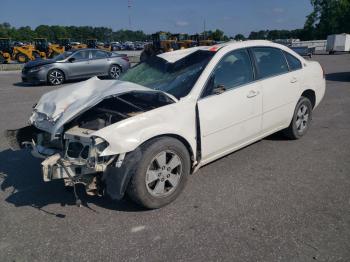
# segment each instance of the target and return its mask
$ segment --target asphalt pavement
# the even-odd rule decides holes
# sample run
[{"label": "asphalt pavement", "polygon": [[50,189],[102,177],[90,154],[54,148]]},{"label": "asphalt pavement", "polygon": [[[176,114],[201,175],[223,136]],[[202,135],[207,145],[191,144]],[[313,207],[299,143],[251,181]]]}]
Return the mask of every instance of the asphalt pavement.
[{"label": "asphalt pavement", "polygon": [[102,198],[86,196],[80,192],[85,203],[83,207],[75,207],[72,193],[65,190],[62,181],[43,183],[40,168],[40,160],[34,158],[26,151],[10,151],[2,134],[5,129],[17,128],[26,124],[33,105],[41,95],[56,87],[24,85],[20,83],[20,72],[0,72],[0,261],[203,261],[350,261],[350,54],[330,55],[322,55],[313,57],[324,66],[327,76],[327,91],[324,99],[314,112],[313,123],[307,135],[299,141],[289,141],[278,135],[273,135],[201,168],[199,172],[191,177],[184,191],[174,203],[161,209],[149,211],[141,209],[128,200],[117,202]]}]

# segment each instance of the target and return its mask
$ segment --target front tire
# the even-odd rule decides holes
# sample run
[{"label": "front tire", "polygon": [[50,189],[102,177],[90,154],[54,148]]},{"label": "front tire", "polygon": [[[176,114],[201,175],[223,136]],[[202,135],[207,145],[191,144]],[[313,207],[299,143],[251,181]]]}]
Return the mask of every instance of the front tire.
[{"label": "front tire", "polygon": [[155,209],[167,205],[176,199],[183,189],[186,183],[190,170],[190,157],[187,149],[179,140],[169,137],[161,137],[150,141],[141,146],[142,157],[131,180],[127,190],[127,194],[133,201],[142,206],[149,209]]},{"label": "front tire", "polygon": [[49,84],[54,86],[63,84],[65,80],[65,78],[64,74],[61,70],[55,69],[51,70],[50,70],[47,76],[47,80]]},{"label": "front tire", "polygon": [[313,107],[311,102],[308,98],[304,97],[301,97],[298,102],[295,109],[294,113],[293,118],[288,128],[284,130],[284,134],[289,138],[293,140],[299,139],[306,134],[309,128],[312,118],[312,113]]},{"label": "front tire", "polygon": [[119,78],[122,71],[121,67],[117,65],[111,65],[109,70],[108,75],[110,79],[117,79]]},{"label": "front tire", "polygon": [[29,60],[28,56],[24,54],[20,53],[16,55],[16,59],[18,63],[27,63]]}]

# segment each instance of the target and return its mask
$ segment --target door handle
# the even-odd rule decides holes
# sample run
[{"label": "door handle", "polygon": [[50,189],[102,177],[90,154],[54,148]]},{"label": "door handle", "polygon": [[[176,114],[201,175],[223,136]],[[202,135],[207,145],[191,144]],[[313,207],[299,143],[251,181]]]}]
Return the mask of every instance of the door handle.
[{"label": "door handle", "polygon": [[247,98],[252,98],[258,95],[259,95],[259,91],[252,90],[248,92],[250,93],[247,94]]},{"label": "door handle", "polygon": [[295,83],[299,80],[295,77],[293,77],[290,81],[290,83]]}]

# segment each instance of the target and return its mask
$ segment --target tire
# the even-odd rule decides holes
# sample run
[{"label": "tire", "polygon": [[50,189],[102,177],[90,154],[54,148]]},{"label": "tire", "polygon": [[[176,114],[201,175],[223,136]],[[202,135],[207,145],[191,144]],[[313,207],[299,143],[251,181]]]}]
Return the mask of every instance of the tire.
[{"label": "tire", "polygon": [[4,64],[8,61],[2,56],[4,55],[0,54],[0,64]]},{"label": "tire", "polygon": [[108,77],[111,79],[118,79],[120,76],[122,72],[121,66],[113,64],[115,65],[111,65],[108,72]]},{"label": "tire", "polygon": [[53,69],[49,71],[47,75],[47,80],[48,84],[52,85],[54,86],[63,84],[65,80],[65,76],[63,72],[61,70],[55,69]]},{"label": "tire", "polygon": [[307,98],[302,96],[299,100],[296,106],[294,113],[293,118],[288,128],[283,131],[284,134],[290,139],[294,140],[299,139],[306,134],[309,128],[312,118],[312,113],[313,107],[311,101]]},{"label": "tire", "polygon": [[142,156],[140,161],[130,182],[127,189],[127,194],[130,199],[142,206],[149,209],[155,209],[167,205],[176,199],[183,189],[190,173],[190,157],[187,148],[177,139],[169,137],[162,137],[151,140],[143,145],[141,147]]},{"label": "tire", "polygon": [[18,53],[16,56],[16,58],[17,62],[22,63],[27,63],[29,60],[28,56],[24,55],[26,54]]}]

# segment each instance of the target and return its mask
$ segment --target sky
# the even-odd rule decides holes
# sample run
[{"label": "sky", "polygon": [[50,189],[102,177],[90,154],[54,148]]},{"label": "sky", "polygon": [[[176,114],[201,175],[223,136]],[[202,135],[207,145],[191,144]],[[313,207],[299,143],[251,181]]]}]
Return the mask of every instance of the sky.
[{"label": "sky", "polygon": [[[0,12],[0,22],[7,22],[16,27],[29,25],[33,28],[41,24],[54,25],[97,26],[105,26],[116,30],[123,29],[142,30],[147,33],[151,33],[162,30],[177,33],[192,33],[202,32],[205,24],[207,30],[220,29],[224,31],[226,35],[233,36],[238,33],[248,34],[252,31],[271,29],[294,29],[303,27],[306,17],[312,10],[310,0],[190,0],[60,0],[56,1],[38,0],[0,0],[1,10],[13,10],[6,12]],[[129,11],[128,7],[128,1],[132,3]],[[131,19],[131,28],[129,24],[129,12]]]}]

